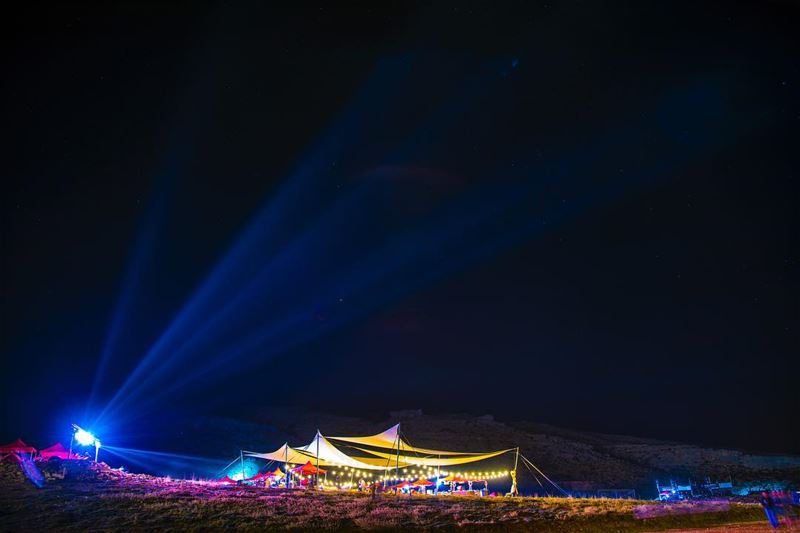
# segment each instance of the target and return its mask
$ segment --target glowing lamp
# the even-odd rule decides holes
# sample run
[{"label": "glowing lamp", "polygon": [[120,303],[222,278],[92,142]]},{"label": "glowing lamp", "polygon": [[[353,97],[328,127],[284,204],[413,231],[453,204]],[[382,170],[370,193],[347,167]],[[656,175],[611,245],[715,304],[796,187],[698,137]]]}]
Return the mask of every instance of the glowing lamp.
[{"label": "glowing lamp", "polygon": [[87,431],[82,429],[80,429],[75,432],[75,439],[80,445],[84,446],[88,446],[93,445],[96,439],[95,439],[94,435]]},{"label": "glowing lamp", "polygon": [[100,440],[90,432],[85,430],[76,424],[72,424],[73,430],[74,430],[70,447],[70,458],[72,455],[72,441],[77,441],[78,444],[82,446],[95,446],[95,463],[98,459],[99,448],[102,446]]}]

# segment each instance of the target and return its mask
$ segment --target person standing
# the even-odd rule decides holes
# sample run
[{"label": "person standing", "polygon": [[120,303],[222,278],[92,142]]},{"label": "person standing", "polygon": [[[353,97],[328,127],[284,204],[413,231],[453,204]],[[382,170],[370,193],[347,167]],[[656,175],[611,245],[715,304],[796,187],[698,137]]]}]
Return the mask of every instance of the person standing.
[{"label": "person standing", "polygon": [[767,491],[763,491],[761,494],[760,501],[768,520],[770,523],[773,529],[778,528],[779,524],[775,511],[775,503],[773,499]]}]

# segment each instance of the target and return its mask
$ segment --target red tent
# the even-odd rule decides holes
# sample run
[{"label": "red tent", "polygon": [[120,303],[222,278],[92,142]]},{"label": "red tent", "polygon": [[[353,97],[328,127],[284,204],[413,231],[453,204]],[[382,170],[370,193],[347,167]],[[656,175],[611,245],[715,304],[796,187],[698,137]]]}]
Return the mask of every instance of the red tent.
[{"label": "red tent", "polygon": [[260,472],[245,481],[258,481],[268,479],[273,479],[282,478],[285,474],[280,470],[281,469],[277,467],[275,471]]},{"label": "red tent", "polygon": [[302,475],[324,474],[327,472],[323,469],[319,469],[312,464],[309,460],[305,465],[296,467],[292,469],[292,472],[301,474]]},{"label": "red tent", "polygon": [[13,453],[29,453],[31,454],[36,453],[36,449],[28,445],[19,438],[14,441],[6,445],[0,446],[0,454]]},{"label": "red tent", "polygon": [[425,487],[432,486],[435,484],[434,483],[426,479],[418,479],[412,483],[413,486],[420,487]]},{"label": "red tent", "polygon": [[405,481],[391,488],[395,489],[401,489],[410,488],[413,486],[409,481]]},{"label": "red tent", "polygon": [[237,482],[237,480],[232,479],[228,476],[226,474],[226,476],[216,481],[220,483],[236,484]]},{"label": "red tent", "polygon": [[[57,443],[49,447],[41,450],[40,449],[39,455],[41,459],[46,460],[53,458],[57,458],[65,460],[70,458],[70,454],[69,450],[64,447],[61,443]],[[73,454],[72,458],[76,458],[74,454]]]}]

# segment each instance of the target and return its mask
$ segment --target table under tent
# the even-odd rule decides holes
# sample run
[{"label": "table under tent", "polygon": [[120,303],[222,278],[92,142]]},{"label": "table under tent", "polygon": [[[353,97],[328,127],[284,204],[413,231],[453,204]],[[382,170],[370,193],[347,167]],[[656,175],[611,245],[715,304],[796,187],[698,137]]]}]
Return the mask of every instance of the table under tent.
[{"label": "table under tent", "polygon": [[[562,490],[521,454],[518,447],[486,452],[457,452],[412,446],[401,432],[400,423],[383,432],[369,436],[324,436],[318,430],[312,441],[303,446],[294,447],[286,443],[273,452],[241,451],[241,472],[245,473],[244,458],[256,458],[283,465],[284,477],[260,478],[267,487],[293,488],[302,487],[324,490],[357,490],[405,492],[476,494],[489,494],[489,480],[511,477],[509,495],[518,495],[516,478],[517,466],[521,460],[528,469],[534,468],[543,479]],[[513,455],[513,468],[478,472],[461,470],[467,465],[500,457],[505,454]],[[243,475],[239,478],[246,483],[254,480]]]}]

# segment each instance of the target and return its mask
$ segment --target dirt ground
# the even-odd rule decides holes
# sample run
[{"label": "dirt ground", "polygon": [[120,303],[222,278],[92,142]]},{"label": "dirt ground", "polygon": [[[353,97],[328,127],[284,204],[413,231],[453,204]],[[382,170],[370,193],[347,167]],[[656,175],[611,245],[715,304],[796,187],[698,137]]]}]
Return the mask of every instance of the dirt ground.
[{"label": "dirt ground", "polygon": [[766,521],[762,523],[730,524],[725,526],[696,529],[686,529],[666,530],[670,533],[761,533],[784,532],[800,532],[800,525],[796,525],[792,526],[784,525],[777,529],[773,529]]}]

